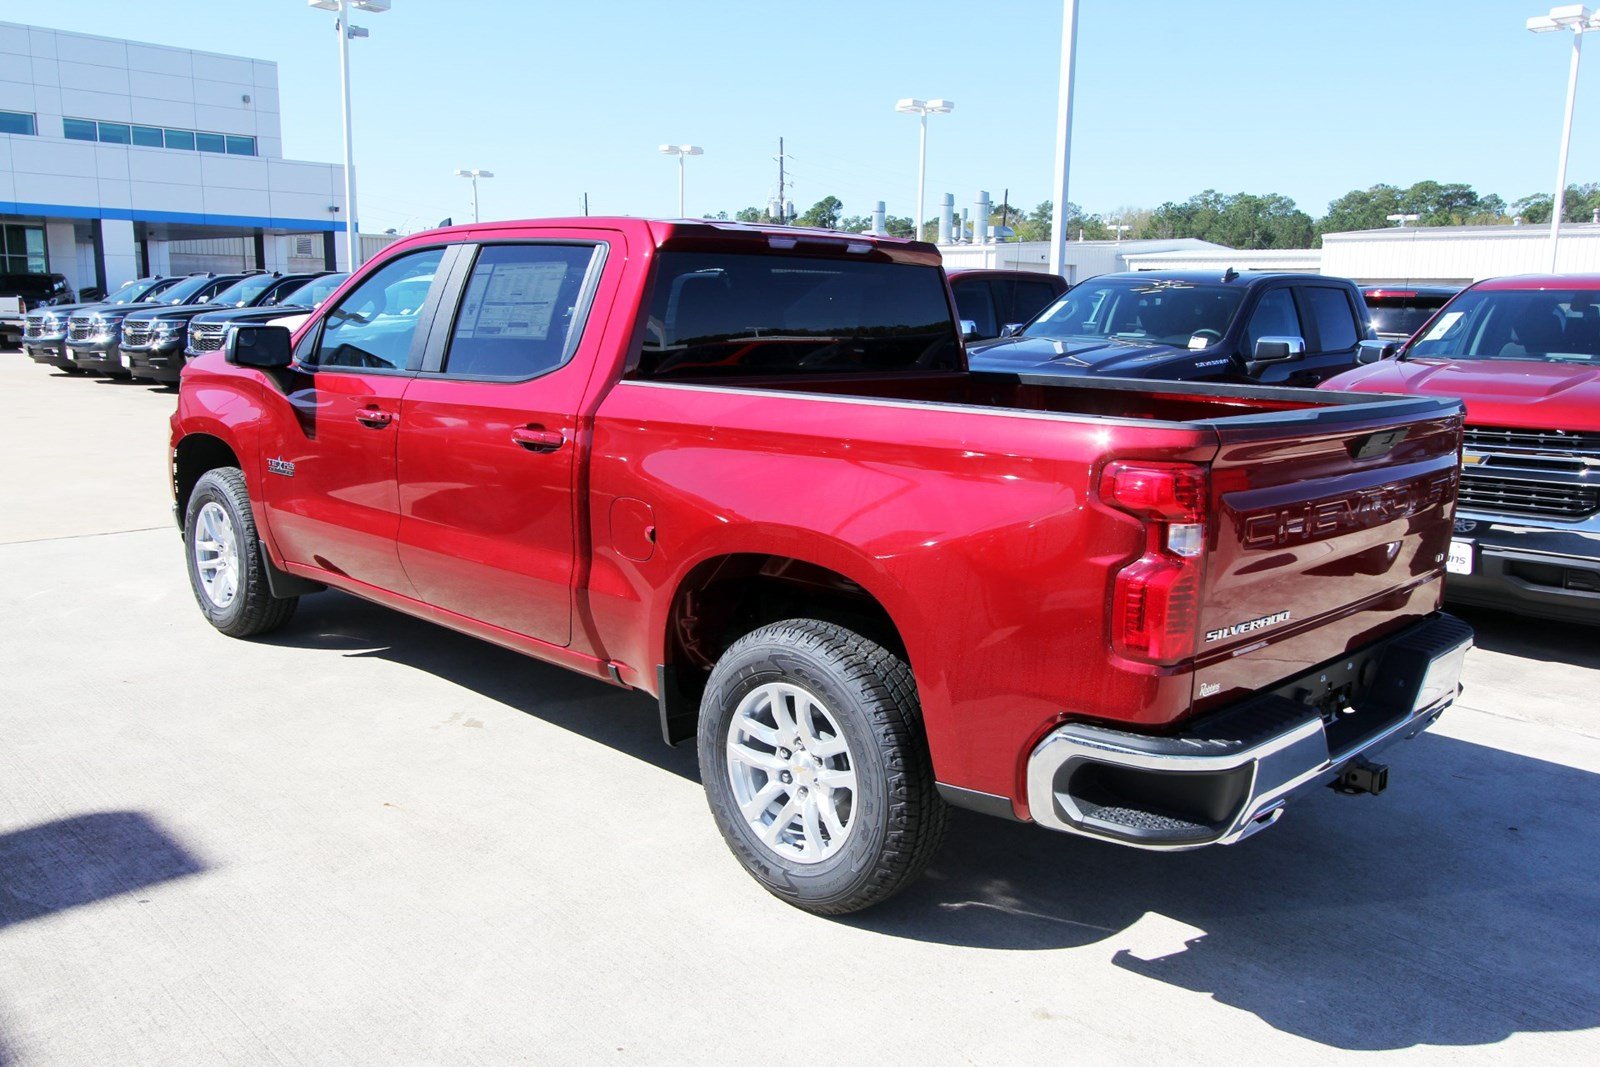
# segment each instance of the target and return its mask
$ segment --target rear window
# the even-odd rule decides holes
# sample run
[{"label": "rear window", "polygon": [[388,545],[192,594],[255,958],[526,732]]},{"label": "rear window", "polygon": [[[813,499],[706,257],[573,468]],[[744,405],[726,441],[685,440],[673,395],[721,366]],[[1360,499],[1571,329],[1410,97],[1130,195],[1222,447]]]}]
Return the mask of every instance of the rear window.
[{"label": "rear window", "polygon": [[793,374],[865,373],[892,370],[958,370],[961,350],[947,299],[944,273],[937,267],[789,255],[665,252],[658,256],[647,330],[639,352],[636,377],[648,379],[721,378]]},{"label": "rear window", "polygon": [[1448,298],[1442,295],[1435,297],[1366,297],[1372,328],[1379,334],[1411,337]]}]

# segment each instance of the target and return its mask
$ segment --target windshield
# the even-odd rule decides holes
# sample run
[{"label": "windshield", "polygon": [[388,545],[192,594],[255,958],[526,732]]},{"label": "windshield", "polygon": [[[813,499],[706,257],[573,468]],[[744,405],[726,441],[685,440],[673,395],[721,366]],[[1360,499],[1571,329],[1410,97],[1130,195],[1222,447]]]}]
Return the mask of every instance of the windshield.
[{"label": "windshield", "polygon": [[203,291],[215,284],[216,279],[203,276],[183,278],[169,288],[146,297],[147,300],[157,296],[162,303],[175,305],[188,303]]},{"label": "windshield", "polygon": [[1142,345],[1171,345],[1190,348],[1204,348],[1222,339],[1242,301],[1242,289],[1164,279],[1121,278],[1089,279],[1072,288],[1025,327],[1021,335],[1060,340],[1086,339]]},{"label": "windshield", "polygon": [[212,298],[210,303],[219,307],[241,307],[249,305],[265,290],[279,279],[269,274],[248,275],[232,284]]},{"label": "windshield", "polygon": [[1392,303],[1382,302],[1369,304],[1370,321],[1375,332],[1387,335],[1409,337],[1425,323],[1444,302],[1441,298],[1424,304],[1412,303]]},{"label": "windshield", "polygon": [[134,303],[149,296],[153,296],[177,283],[175,279],[169,279],[153,283],[148,279],[141,279],[127,283],[105,298],[101,303],[116,305]]},{"label": "windshield", "polygon": [[1424,334],[1405,351],[1407,358],[1532,360],[1592,364],[1600,364],[1600,292],[1551,289],[1534,291],[1469,290],[1445,307]]},{"label": "windshield", "polygon": [[347,273],[337,273],[316,278],[298,287],[290,290],[274,302],[280,305],[293,305],[311,307],[317,307],[349,277]]},{"label": "windshield", "polygon": [[638,376],[648,378],[717,377],[956,369],[961,350],[940,267],[780,254],[715,254],[667,250],[658,256],[649,321],[639,354]]}]

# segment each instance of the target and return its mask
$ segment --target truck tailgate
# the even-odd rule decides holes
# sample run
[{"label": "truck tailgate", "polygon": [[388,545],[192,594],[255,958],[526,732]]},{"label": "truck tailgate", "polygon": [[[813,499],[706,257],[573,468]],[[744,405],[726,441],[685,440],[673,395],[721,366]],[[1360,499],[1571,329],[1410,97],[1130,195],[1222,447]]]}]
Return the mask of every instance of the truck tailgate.
[{"label": "truck tailgate", "polygon": [[1458,404],[1420,412],[1410,405],[1388,405],[1389,410],[1346,411],[1336,418],[1220,419],[1213,422],[1221,445],[1212,466],[1210,535],[1214,548],[1206,561],[1195,662],[1195,710],[1203,712],[1345,655],[1438,609],[1459,477],[1461,410]]}]

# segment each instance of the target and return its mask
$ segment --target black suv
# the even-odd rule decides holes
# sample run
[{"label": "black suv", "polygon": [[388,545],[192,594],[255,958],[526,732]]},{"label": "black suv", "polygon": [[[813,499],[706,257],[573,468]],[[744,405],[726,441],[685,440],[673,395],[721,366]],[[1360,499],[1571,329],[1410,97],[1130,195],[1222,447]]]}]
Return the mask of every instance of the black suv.
[{"label": "black suv", "polygon": [[1038,375],[1075,375],[1308,386],[1356,365],[1360,342],[1372,339],[1365,305],[1355,284],[1347,279],[1292,273],[1239,273],[1229,268],[1226,272],[1174,271],[1125,272],[1094,277],[1077,284],[1013,336],[969,347],[971,369]]},{"label": "black suv", "polygon": [[1361,291],[1369,312],[1372,327],[1378,339],[1406,341],[1431,318],[1434,313],[1461,290],[1460,286],[1447,285],[1405,286],[1389,285],[1362,285]]},{"label": "black suv", "polygon": [[139,310],[204,302],[242,278],[242,274],[217,275],[209,272],[193,274],[176,280],[175,284],[146,295],[137,302],[119,304],[112,301],[84,307],[72,313],[67,320],[66,350],[73,365],[81,370],[98,372],[113,377],[129,377],[129,372],[119,353],[121,327],[126,316]]},{"label": "black suv", "polygon": [[348,279],[348,272],[323,274],[283,297],[282,302],[272,307],[261,306],[241,309],[208,311],[192,319],[188,335],[188,346],[184,354],[187,360],[223,349],[228,329],[233,325],[273,323],[286,324],[291,321],[296,325],[318,307]]},{"label": "black suv", "polygon": [[120,307],[155,298],[162,292],[178,284],[184,278],[152,276],[127,282],[103,300],[39,308],[26,313],[22,347],[35,362],[56,367],[71,373],[79,373],[80,369],[72,360],[66,345],[71,317],[101,307]]},{"label": "black suv", "polygon": [[247,274],[206,301],[130,312],[123,320],[119,348],[120,361],[134,379],[176,383],[183,366],[188,330],[192,320],[204,312],[275,305],[309,281],[321,276],[322,272],[290,274],[255,271]]}]

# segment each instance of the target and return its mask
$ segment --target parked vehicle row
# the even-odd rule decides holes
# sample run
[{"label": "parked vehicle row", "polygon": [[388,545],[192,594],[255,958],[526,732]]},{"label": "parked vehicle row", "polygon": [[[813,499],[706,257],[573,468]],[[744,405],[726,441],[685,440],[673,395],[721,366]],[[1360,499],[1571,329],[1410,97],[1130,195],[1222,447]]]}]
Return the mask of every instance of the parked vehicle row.
[{"label": "parked vehicle row", "polygon": [[187,358],[219,348],[229,315],[244,311],[271,319],[309,312],[347,275],[329,272],[285,274],[255,271],[231,274],[204,273],[185,276],[141,278],[123,285],[103,302],[37,307],[27,314],[21,345],[33,360],[74,373],[92,373],[175,383]]},{"label": "parked vehicle row", "polygon": [[0,273],[0,344],[13,345],[19,344],[23,333],[26,313],[36,308],[70,304],[77,299],[64,275],[49,273]]},{"label": "parked vehicle row", "polygon": [[953,295],[930,244],[718,222],[594,218],[475,225],[416,234],[385,248],[297,329],[243,324],[184,370],[172,424],[173,490],[196,604],[220,632],[243,638],[287,625],[300,595],[328,585],[656,698],[665,742],[695,741],[710,809],[732,853],[765,888],[798,906],[834,915],[877,903],[915,879],[938,848],[951,804],[1100,840],[1162,851],[1233,843],[1271,826],[1310,785],[1378,793],[1387,773],[1367,757],[1430,726],[1454,699],[1471,630],[1439,611],[1459,466],[1459,401],[1204,383],[1146,383],[969,369]]}]

